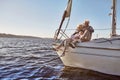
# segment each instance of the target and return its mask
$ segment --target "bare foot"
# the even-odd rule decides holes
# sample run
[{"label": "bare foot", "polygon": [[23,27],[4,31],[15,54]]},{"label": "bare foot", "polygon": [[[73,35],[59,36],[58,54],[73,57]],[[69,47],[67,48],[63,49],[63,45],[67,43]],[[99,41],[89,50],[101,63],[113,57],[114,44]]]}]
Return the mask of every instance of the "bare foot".
[{"label": "bare foot", "polygon": [[75,44],[73,43],[68,44],[73,48],[75,48]]},{"label": "bare foot", "polygon": [[54,51],[58,51],[58,49],[57,48],[53,48]]},{"label": "bare foot", "polygon": [[64,51],[61,56],[60,57],[66,56],[65,55]]}]

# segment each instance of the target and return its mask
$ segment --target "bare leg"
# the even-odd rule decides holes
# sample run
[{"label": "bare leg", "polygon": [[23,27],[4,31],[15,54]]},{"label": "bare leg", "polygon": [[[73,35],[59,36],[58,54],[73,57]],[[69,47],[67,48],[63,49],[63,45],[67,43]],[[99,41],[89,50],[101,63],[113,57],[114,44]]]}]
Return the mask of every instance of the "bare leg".
[{"label": "bare leg", "polygon": [[55,48],[58,49],[63,46],[63,45],[65,41],[66,40],[62,41],[62,43],[58,46]]},{"label": "bare leg", "polygon": [[68,46],[68,43],[66,39],[64,42],[65,44],[63,52],[61,56],[61,57],[65,56],[65,52]]}]

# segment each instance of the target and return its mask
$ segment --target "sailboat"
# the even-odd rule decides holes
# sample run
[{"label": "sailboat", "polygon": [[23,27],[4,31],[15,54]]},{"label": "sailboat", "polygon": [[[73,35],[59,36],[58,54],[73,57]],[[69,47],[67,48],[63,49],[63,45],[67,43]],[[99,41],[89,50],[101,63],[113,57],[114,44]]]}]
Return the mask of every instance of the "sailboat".
[{"label": "sailboat", "polygon": [[[112,0],[112,28],[111,37],[109,38],[101,38],[93,39],[87,42],[81,42],[77,43],[75,48],[72,48],[70,45],[65,51],[65,55],[61,57],[61,53],[62,54],[64,50],[64,46],[61,47],[57,50],[56,51],[65,66],[75,67],[80,68],[82,68],[95,71],[101,72],[107,74],[120,76],[120,36],[116,34],[116,6],[117,0]],[[72,0],[68,0],[68,4],[64,12],[59,28],[56,32],[54,38],[55,36],[55,43],[53,45],[54,48],[60,45],[61,40],[59,39],[58,38],[59,34],[63,34],[61,35],[65,37],[65,38],[69,38],[68,37],[64,30],[61,29],[63,23],[65,19],[70,17],[71,8],[72,4]]]}]

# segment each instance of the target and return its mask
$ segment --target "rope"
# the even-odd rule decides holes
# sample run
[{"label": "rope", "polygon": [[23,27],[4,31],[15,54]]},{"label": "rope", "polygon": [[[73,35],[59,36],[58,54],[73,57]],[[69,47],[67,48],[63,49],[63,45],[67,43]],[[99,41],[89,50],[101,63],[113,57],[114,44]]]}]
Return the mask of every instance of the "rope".
[{"label": "rope", "polygon": [[49,64],[47,63],[54,61],[58,59],[61,59],[59,58],[65,56],[65,51],[67,47],[67,43],[68,42],[64,41],[65,43],[65,47],[63,52],[61,56],[56,57],[50,60],[44,62],[45,64]]},{"label": "rope", "polygon": [[43,62],[47,64],[48,63],[54,61],[58,59],[60,59],[60,57],[55,57],[57,58],[54,58],[50,60]]},{"label": "rope", "polygon": [[[70,19],[70,18],[69,16],[65,29],[63,31],[64,34],[66,30],[68,26]],[[63,35],[63,34],[62,34],[59,39],[61,40],[61,39]]]},{"label": "rope", "polygon": [[59,58],[64,56],[63,52],[62,55],[54,58],[50,60],[43,62],[46,64],[47,64],[58,59],[61,59]]},{"label": "rope", "polygon": [[[103,29],[93,29],[96,30],[110,30],[112,28],[105,28]],[[74,29],[65,29],[68,30],[76,30]],[[117,28],[117,30],[120,30],[120,28]]]},{"label": "rope", "polygon": [[[66,33],[61,30],[61,34],[67,38],[69,38],[69,36],[67,34],[65,34]],[[64,35],[63,34],[64,34]]]}]

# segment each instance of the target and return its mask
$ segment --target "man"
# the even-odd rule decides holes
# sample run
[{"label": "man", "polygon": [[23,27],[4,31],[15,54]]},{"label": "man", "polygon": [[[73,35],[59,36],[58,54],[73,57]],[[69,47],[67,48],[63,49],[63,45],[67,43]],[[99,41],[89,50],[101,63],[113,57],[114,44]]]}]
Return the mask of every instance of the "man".
[{"label": "man", "polygon": [[85,20],[85,22],[83,24],[83,29],[84,33],[82,34],[80,38],[81,39],[81,43],[82,42],[90,41],[92,36],[92,34],[94,31],[94,29],[88,24],[90,23],[89,20]]}]

